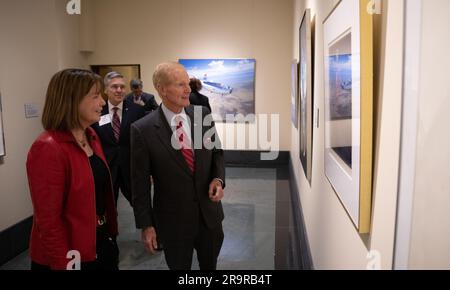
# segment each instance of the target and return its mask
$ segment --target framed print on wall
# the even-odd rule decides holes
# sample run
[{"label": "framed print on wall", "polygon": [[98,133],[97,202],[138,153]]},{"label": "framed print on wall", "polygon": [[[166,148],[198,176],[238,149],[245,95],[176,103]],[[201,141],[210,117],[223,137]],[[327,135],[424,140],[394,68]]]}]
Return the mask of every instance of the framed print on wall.
[{"label": "framed print on wall", "polygon": [[297,60],[293,60],[291,64],[291,120],[295,128],[298,129],[298,65],[299,65]]},{"label": "framed print on wall", "polygon": [[373,20],[367,9],[370,0],[341,0],[324,22],[325,95],[325,173],[333,188],[359,233],[369,233],[370,229],[372,190],[373,94]]},{"label": "framed print on wall", "polygon": [[300,53],[299,74],[299,86],[300,112],[300,121],[299,140],[300,148],[299,152],[301,162],[306,178],[311,185],[312,173],[312,149],[313,127],[313,79],[312,58],[313,60],[312,43],[311,14],[310,9],[307,9],[304,14],[299,31],[299,49]]},{"label": "framed print on wall", "polygon": [[3,129],[3,124],[2,109],[1,92],[0,94],[0,157],[5,156],[5,145]]},{"label": "framed print on wall", "polygon": [[208,97],[211,108],[213,113],[221,116],[221,120],[214,121],[226,121],[228,115],[233,115],[241,114],[245,117],[251,114],[255,114],[255,75],[256,59],[180,59],[179,63],[185,67],[190,77],[194,77],[198,79],[202,82],[202,89],[200,93]]}]

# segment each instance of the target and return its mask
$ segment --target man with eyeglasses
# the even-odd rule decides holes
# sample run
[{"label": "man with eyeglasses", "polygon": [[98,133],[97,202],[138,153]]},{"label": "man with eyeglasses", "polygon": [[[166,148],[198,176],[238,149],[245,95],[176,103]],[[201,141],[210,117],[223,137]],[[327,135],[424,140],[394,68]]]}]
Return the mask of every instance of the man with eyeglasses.
[{"label": "man with eyeglasses", "polygon": [[116,203],[117,204],[119,189],[131,205],[130,164],[130,128],[131,124],[145,115],[144,109],[140,106],[129,100],[124,100],[126,90],[125,79],[120,73],[114,71],[107,74],[104,79],[105,93],[108,99],[102,111],[100,121],[92,126],[97,133],[101,141],[106,158],[111,172]]}]

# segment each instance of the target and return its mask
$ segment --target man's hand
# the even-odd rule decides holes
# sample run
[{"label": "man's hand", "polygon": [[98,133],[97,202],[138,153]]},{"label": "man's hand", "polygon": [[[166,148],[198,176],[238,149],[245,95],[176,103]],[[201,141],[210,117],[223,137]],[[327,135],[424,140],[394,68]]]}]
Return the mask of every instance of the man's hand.
[{"label": "man's hand", "polygon": [[221,181],[219,179],[215,179],[210,183],[209,190],[209,197],[211,201],[216,202],[218,203],[224,196],[222,185]]},{"label": "man's hand", "polygon": [[158,246],[157,243],[157,236],[154,227],[149,227],[147,228],[142,230],[142,240],[144,243],[145,249],[152,254],[155,254]]}]

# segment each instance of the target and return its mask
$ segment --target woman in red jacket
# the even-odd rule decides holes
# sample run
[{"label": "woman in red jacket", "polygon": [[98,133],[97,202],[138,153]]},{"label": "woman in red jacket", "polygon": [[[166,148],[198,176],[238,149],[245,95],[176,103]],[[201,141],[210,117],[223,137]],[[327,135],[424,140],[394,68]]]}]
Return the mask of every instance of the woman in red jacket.
[{"label": "woman in red jacket", "polygon": [[31,270],[48,270],[81,269],[100,269],[118,270],[118,249],[115,239],[117,235],[117,215],[112,188],[111,178],[99,139],[94,130],[88,127],[100,120],[102,109],[105,103],[100,93],[102,86],[101,77],[87,70],[75,69],[66,69],[54,75],[48,87],[42,119],[42,123],[45,130],[34,142],[29,152],[27,162],[27,172],[34,212],[33,225],[30,242]]}]

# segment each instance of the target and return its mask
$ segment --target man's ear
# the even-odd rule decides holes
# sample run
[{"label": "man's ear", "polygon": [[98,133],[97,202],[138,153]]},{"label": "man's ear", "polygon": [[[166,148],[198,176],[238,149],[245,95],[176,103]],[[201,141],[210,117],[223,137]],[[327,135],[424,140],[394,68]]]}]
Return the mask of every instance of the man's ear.
[{"label": "man's ear", "polygon": [[161,98],[165,97],[166,90],[165,86],[163,86],[160,84],[159,83],[156,87],[156,89],[158,92]]}]

